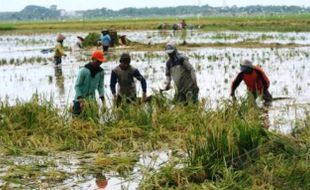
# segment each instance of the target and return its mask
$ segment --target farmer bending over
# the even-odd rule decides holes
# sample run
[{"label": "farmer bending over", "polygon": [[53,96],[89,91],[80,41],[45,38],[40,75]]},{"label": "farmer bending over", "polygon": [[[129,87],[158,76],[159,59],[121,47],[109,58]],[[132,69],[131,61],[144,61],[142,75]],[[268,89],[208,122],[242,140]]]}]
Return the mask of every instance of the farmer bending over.
[{"label": "farmer bending over", "polygon": [[262,96],[266,104],[270,103],[272,101],[272,97],[268,89],[270,85],[269,79],[268,78],[262,69],[258,66],[254,66],[251,61],[247,60],[245,60],[240,66],[241,71],[237,76],[233,82],[232,84],[231,93],[230,95],[235,99],[235,91],[241,82],[242,81],[244,81],[247,87],[248,91],[250,91],[253,95],[256,100],[257,96]]},{"label": "farmer bending over", "polygon": [[179,102],[186,102],[184,103],[191,102],[195,103],[198,101],[198,97],[199,89],[197,84],[196,75],[195,71],[192,65],[189,63],[189,59],[185,56],[179,53],[178,52],[174,43],[168,43],[166,46],[165,50],[169,57],[169,58],[166,64],[166,86],[164,90],[169,90],[171,87],[171,78],[176,86],[175,100]]}]

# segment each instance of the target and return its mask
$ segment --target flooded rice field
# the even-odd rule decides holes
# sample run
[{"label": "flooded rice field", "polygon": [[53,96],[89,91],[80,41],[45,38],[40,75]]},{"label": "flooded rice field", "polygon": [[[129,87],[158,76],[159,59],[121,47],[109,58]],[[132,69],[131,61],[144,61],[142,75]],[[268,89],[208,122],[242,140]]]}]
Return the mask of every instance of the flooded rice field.
[{"label": "flooded rice field", "polygon": [[[97,154],[67,153],[59,153],[47,156],[24,156],[20,157],[12,156],[5,156],[1,157],[0,162],[1,169],[0,172],[0,187],[4,186],[4,181],[2,181],[1,177],[8,179],[16,177],[16,175],[21,175],[20,181],[18,181],[24,185],[20,185],[13,183],[6,188],[11,189],[56,189],[72,189],[76,190],[83,189],[97,189],[116,190],[129,189],[133,190],[139,188],[139,183],[142,179],[143,173],[151,170],[158,169],[168,161],[172,151],[163,151],[159,152],[141,153],[140,157],[135,158],[135,162],[132,166],[130,176],[125,173],[122,175],[118,174],[118,170],[102,173],[108,169],[100,167],[106,155]],[[23,171],[25,172],[33,169],[32,176],[23,176]],[[85,168],[85,164],[92,167]],[[52,178],[54,183],[50,184]],[[58,178],[59,183],[56,182]]]},{"label": "flooded rice field", "polygon": [[310,40],[310,34],[301,32],[300,33],[292,32],[281,33],[275,32],[238,32],[231,31],[219,32],[205,32],[198,30],[177,31],[164,30],[160,31],[121,32],[122,35],[126,35],[130,39],[142,43],[152,44],[165,43],[170,40],[173,40],[180,44],[185,42],[190,43],[196,44],[207,43],[228,43],[249,42],[270,43],[289,44],[287,43],[305,44],[309,44]]},{"label": "flooded rice field", "polygon": [[[263,68],[269,77],[271,82],[270,92],[275,97],[286,97],[290,99],[276,101],[267,109],[265,117],[270,129],[282,133],[290,133],[295,123],[304,118],[305,113],[310,111],[310,47],[282,48],[239,48],[223,47],[221,48],[193,48],[181,52],[188,56],[196,71],[200,90],[200,99],[206,99],[211,108],[218,105],[224,99],[229,99],[231,83],[239,71],[239,65],[242,60],[249,59]],[[27,101],[36,93],[49,100],[53,100],[58,107],[64,108],[70,105],[74,96],[74,84],[78,70],[89,61],[89,52],[81,51],[68,51],[61,66],[55,67],[52,62],[53,53],[43,54],[39,50],[54,47],[55,34],[40,34],[36,35],[6,35],[0,36],[0,99],[14,105],[16,100]],[[105,174],[92,171],[87,172],[83,171],[83,164],[97,162],[88,157],[99,157],[98,155],[86,156],[73,153],[66,155],[15,157],[0,157],[0,188],[4,185],[3,177],[9,178],[12,170],[21,170],[20,176],[24,175],[21,168],[33,169],[33,179],[38,180],[27,183],[28,179],[23,179],[28,187],[32,188],[73,189],[97,189],[99,184],[107,186],[107,189],[137,189],[143,169],[155,169],[168,160],[170,151],[141,154],[133,168],[133,174],[129,179],[112,172]],[[264,43],[293,43],[306,45],[310,43],[310,33],[294,33],[222,32],[218,33],[214,32],[188,31],[185,35],[183,32],[175,34],[171,31],[155,31],[127,32],[119,32],[126,35],[131,40],[149,44],[164,43],[172,39],[180,43],[184,41],[191,43],[233,43],[245,41],[256,41]],[[148,96],[163,87],[165,76],[165,64],[167,57],[163,51],[131,51],[133,66],[138,68],[145,77],[148,84]],[[123,50],[113,49],[108,56],[108,61],[102,65],[105,72],[105,94],[108,106],[111,106],[111,92],[109,88],[111,70],[118,64],[118,56]],[[66,33],[65,46],[73,46],[77,35],[85,36],[85,33]],[[237,97],[245,96],[246,92],[245,84],[241,84],[237,91]],[[51,187],[49,183],[49,178],[58,178],[60,182]],[[164,94],[170,99],[173,95],[173,91]],[[26,188],[13,183],[11,188]],[[36,172],[46,173],[38,179]],[[138,88],[139,93],[141,97],[141,88]]]}]

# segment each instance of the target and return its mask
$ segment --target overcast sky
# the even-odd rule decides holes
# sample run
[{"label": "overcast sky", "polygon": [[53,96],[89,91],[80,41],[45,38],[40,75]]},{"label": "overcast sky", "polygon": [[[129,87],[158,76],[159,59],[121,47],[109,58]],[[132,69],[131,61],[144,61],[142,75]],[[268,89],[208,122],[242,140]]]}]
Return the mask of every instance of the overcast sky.
[{"label": "overcast sky", "polygon": [[240,6],[254,5],[258,4],[263,5],[292,5],[305,6],[310,7],[310,0],[260,0],[256,1],[252,0],[0,0],[0,12],[21,11],[26,5],[38,5],[48,7],[53,4],[57,5],[59,9],[72,10],[82,10],[100,8],[104,7],[115,10],[121,9],[127,7],[164,7],[168,6],[189,5],[203,5],[207,4],[211,6],[220,6],[224,5],[229,6],[235,5]]}]

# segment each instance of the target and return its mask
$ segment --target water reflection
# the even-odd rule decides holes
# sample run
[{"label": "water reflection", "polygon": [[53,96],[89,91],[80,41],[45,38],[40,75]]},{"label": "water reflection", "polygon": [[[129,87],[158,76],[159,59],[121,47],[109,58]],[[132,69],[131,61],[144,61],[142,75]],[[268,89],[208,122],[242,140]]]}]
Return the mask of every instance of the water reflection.
[{"label": "water reflection", "polygon": [[102,190],[106,189],[106,188],[108,185],[108,180],[105,175],[101,174],[103,173],[100,173],[96,174],[96,184],[98,189]]},{"label": "water reflection", "polygon": [[56,81],[56,85],[58,89],[60,95],[64,95],[65,94],[64,79],[63,73],[62,71],[62,67],[60,66],[56,66],[58,67],[54,67],[54,74]]}]

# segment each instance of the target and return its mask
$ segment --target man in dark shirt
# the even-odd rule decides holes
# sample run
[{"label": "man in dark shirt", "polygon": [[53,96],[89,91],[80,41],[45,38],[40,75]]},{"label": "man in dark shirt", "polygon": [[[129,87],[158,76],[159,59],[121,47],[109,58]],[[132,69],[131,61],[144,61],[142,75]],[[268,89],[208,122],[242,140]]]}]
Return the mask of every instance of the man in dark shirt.
[{"label": "man in dark shirt", "polygon": [[[134,79],[135,78],[140,81],[142,87],[143,93],[143,100],[146,100],[146,92],[147,86],[146,81],[142,75],[140,74],[139,70],[130,65],[131,59],[130,55],[127,53],[123,53],[120,58],[120,64],[112,70],[110,83],[110,87],[113,95],[114,100],[119,104],[122,100],[123,98],[125,99],[127,103],[129,103],[136,100],[136,87]],[[116,93],[116,85],[118,82],[118,89]]]}]

